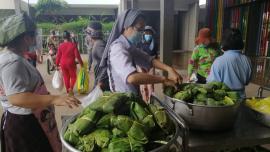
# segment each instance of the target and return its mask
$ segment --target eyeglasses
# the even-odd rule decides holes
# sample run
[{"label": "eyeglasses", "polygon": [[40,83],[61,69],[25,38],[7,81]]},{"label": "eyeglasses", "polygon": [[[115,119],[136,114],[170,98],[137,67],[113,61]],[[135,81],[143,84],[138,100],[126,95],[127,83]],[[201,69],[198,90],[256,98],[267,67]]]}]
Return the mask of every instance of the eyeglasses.
[{"label": "eyeglasses", "polygon": [[145,32],[144,31],[144,28],[140,27],[140,28],[135,26],[134,27],[136,30],[137,31],[141,33]]}]

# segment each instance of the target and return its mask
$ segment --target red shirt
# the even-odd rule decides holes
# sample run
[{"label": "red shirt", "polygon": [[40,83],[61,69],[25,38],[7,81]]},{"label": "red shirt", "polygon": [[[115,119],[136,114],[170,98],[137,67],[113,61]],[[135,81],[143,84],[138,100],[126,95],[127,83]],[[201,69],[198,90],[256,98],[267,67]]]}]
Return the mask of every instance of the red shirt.
[{"label": "red shirt", "polygon": [[83,64],[83,63],[79,52],[75,43],[69,42],[64,42],[59,45],[56,60],[56,64],[58,67],[60,63],[61,66],[76,66],[75,61],[76,57],[78,61],[82,66]]}]

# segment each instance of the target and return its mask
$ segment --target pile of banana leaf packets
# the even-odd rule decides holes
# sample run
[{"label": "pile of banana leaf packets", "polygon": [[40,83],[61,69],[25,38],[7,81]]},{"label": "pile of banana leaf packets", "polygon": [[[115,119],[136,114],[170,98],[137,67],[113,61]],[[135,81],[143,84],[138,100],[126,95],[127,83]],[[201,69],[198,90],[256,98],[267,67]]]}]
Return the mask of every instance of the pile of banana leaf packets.
[{"label": "pile of banana leaf packets", "polygon": [[64,135],[64,139],[71,145],[83,152],[141,152],[153,150],[169,142],[175,134],[175,126],[163,107],[157,105],[144,103],[141,99],[133,94],[123,93],[108,93],[108,92],[84,109],[81,113],[68,127]]}]

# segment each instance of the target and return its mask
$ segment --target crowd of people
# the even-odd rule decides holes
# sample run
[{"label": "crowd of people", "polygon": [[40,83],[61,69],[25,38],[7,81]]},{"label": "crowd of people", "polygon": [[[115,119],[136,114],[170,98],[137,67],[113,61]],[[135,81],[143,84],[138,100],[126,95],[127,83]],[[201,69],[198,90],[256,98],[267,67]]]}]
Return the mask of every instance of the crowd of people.
[{"label": "crowd of people", "polygon": [[[25,14],[14,15],[0,21],[0,36],[1,34],[0,44],[3,48],[0,52],[0,97],[4,112],[1,123],[1,148],[3,152],[28,152],[32,151],[47,152],[52,151],[61,152],[61,146],[55,121],[54,106],[67,106],[71,108],[79,106],[80,102],[74,95],[73,89],[76,81],[76,75],[77,61],[82,68],[85,64],[82,60],[78,49],[77,42],[72,33],[68,31],[64,31],[62,36],[64,40],[61,44],[54,30],[47,41],[50,55],[55,55],[55,68],[62,71],[67,94],[63,95],[51,95],[46,88],[46,85],[39,71],[35,68],[36,62],[41,63],[42,59],[39,51],[41,48],[36,36],[37,32],[35,23]],[[85,30],[86,36],[86,45],[88,46],[89,54],[88,69],[94,71],[94,85],[100,87],[103,91],[124,92],[130,92],[142,96],[147,103],[151,94],[154,90],[153,84],[161,83],[167,86],[174,86],[182,82],[183,78],[174,68],[161,62],[158,58],[158,45],[156,41],[157,33],[152,26],[146,26],[145,16],[142,12],[136,9],[128,9],[118,16],[113,27],[110,35],[106,43],[103,39],[102,25],[98,22],[91,22]],[[224,82],[230,88],[239,92],[244,99],[245,96],[245,87],[249,82],[251,78],[251,65],[250,61],[241,51],[244,46],[242,37],[240,31],[236,29],[229,29],[225,31],[220,45],[212,38],[210,29],[204,28],[199,31],[198,36],[195,41],[196,45],[194,49],[188,65],[188,77],[191,78],[193,74],[196,78],[196,83],[205,83],[215,81]],[[159,76],[154,73],[155,68],[168,72],[168,76]]]}]

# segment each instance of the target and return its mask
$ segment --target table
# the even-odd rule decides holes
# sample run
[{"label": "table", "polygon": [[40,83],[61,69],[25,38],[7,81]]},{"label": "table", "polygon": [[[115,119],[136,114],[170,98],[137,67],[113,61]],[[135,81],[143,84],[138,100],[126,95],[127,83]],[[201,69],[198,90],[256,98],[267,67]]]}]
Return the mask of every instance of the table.
[{"label": "table", "polygon": [[238,117],[234,126],[231,130],[220,132],[215,132],[191,131],[189,132],[188,149],[189,152],[205,152],[224,149],[230,149],[240,147],[246,147],[265,144],[269,144],[270,142],[270,128],[263,125],[251,118],[244,107],[240,107],[240,111]]}]

